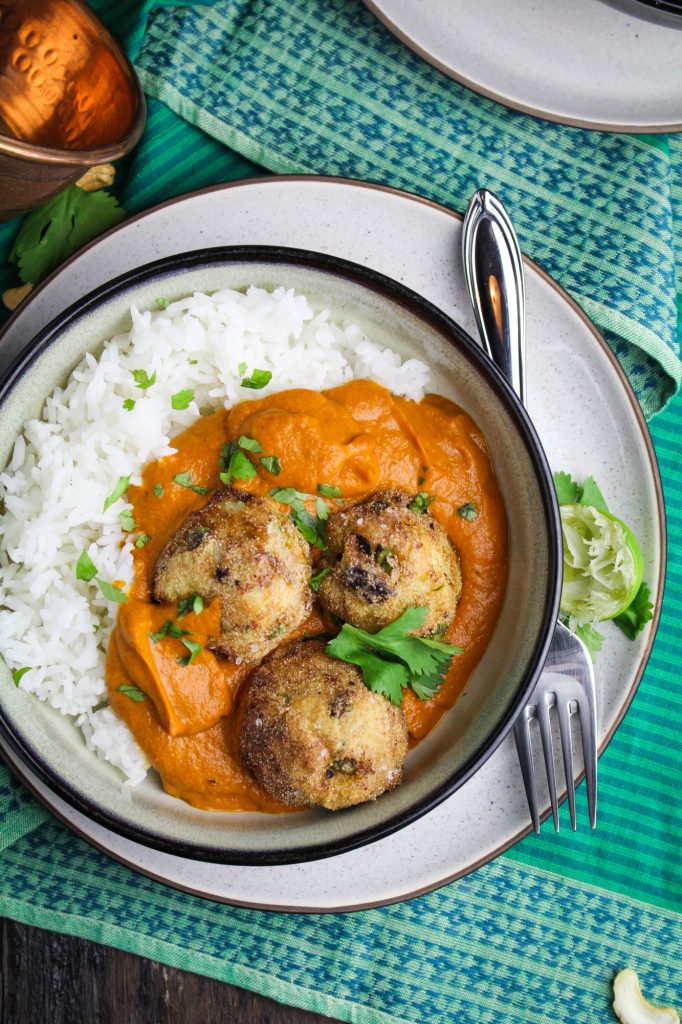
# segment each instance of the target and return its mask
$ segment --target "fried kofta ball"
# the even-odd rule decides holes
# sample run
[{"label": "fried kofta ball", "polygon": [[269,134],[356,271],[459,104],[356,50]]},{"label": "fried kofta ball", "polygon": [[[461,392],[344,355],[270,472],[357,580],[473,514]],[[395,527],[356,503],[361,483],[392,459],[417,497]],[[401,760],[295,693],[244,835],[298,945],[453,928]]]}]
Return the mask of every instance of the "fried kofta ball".
[{"label": "fried kofta ball", "polygon": [[207,603],[218,597],[221,609],[221,633],[207,645],[217,653],[233,660],[256,661],[273,649],[282,639],[305,620],[311,609],[311,552],[308,544],[277,502],[228,487],[216,492],[205,506],[190,514],[160,553],[154,573],[154,597],[160,602],[174,602],[198,593]]},{"label": "fried kofta ball", "polygon": [[459,558],[443,527],[406,492],[392,489],[378,492],[365,501],[332,515],[328,521],[328,549],[324,552],[323,566],[330,570],[320,583],[318,595],[324,609],[343,621],[369,632],[375,632],[395,621],[411,606],[427,607],[429,613],[416,635],[424,636],[442,634],[450,625],[454,617],[462,586]]},{"label": "fried kofta ball", "polygon": [[241,760],[269,794],[289,806],[320,806],[333,811],[375,798],[400,784],[407,748],[407,727],[404,711],[365,687],[360,670],[353,665],[328,657],[323,639],[286,643],[262,662],[252,675],[240,740]]}]

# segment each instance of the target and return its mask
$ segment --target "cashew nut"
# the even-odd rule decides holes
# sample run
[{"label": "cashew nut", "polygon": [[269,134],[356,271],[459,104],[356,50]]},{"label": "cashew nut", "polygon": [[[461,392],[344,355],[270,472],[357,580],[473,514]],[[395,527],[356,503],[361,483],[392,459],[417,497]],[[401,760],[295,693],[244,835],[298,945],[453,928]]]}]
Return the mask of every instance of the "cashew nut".
[{"label": "cashew nut", "polygon": [[112,184],[116,170],[112,164],[100,164],[90,168],[77,180],[76,185],[86,191],[91,192],[104,188]]},{"label": "cashew nut", "polygon": [[644,998],[640,988],[638,976],[634,970],[627,968],[619,972],[613,983],[614,994],[613,1009],[618,1018],[625,1024],[680,1024],[680,1019],[677,1012],[672,1008],[663,1008],[655,1007]]},{"label": "cashew nut", "polygon": [[27,284],[8,289],[2,293],[2,301],[5,307],[11,311],[14,311],[33,288],[32,282]]}]

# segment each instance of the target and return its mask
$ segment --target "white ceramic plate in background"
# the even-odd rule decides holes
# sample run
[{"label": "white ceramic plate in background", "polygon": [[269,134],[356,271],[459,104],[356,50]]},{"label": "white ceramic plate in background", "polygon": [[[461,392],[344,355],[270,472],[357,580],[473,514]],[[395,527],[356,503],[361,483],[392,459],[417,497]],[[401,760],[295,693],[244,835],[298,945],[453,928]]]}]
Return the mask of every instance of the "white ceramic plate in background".
[{"label": "white ceramic plate in background", "polygon": [[434,66],[471,89],[508,106],[553,121],[600,130],[626,132],[682,131],[682,19],[629,0],[475,0],[365,0],[366,5],[401,41]]},{"label": "white ceramic plate in background", "polygon": [[[462,276],[459,218],[444,208],[398,192],[361,183],[309,178],[272,178],[224,185],[167,203],[124,224],[76,256],[41,287],[25,307],[16,314],[0,340],[0,360],[17,351],[58,312],[79,297],[135,265],[193,248],[226,244],[287,245],[331,253],[372,267],[421,293],[476,335]],[[169,884],[216,899],[264,908],[320,911],[359,908],[387,903],[432,889],[486,862],[527,832],[530,823],[513,741],[509,736],[481,770],[448,800],[414,824],[371,846],[372,856],[361,850],[309,864],[261,868],[204,864],[159,853],[124,839],[89,821],[24,772],[43,800],[73,828],[113,857]],[[646,575],[660,607],[664,568],[664,532],[662,495],[649,435],[633,395],[606,344],[564,292],[533,265],[527,264],[529,409],[553,467],[566,469],[581,477],[593,472],[612,506],[632,525],[643,547]],[[597,668],[600,749],[604,747],[631,700],[648,656],[652,632],[647,630],[633,644],[609,625]]]}]

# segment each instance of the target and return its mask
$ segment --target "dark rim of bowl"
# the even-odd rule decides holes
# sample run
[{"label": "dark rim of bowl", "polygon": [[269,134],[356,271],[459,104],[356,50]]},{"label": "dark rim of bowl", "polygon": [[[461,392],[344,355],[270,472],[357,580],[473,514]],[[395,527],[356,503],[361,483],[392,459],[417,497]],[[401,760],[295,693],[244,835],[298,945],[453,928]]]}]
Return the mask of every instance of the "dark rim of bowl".
[{"label": "dark rim of bowl", "polygon": [[[297,266],[330,273],[389,298],[436,329],[450,344],[454,342],[473,365],[487,378],[503,407],[511,415],[537,476],[548,535],[548,597],[537,642],[515,700],[481,748],[442,784],[405,810],[382,822],[333,841],[297,847],[256,851],[208,846],[174,839],[131,823],[89,799],[66,782],[27,740],[20,741],[4,708],[0,705],[0,736],[13,752],[46,785],[88,818],[130,840],[165,853],[206,862],[257,866],[282,865],[320,859],[351,851],[392,834],[430,811],[464,784],[489,758],[510,730],[519,711],[527,702],[546,660],[559,610],[563,559],[559,510],[548,461],[528,413],[501,372],[472,338],[452,319],[422,296],[383,274],[338,257],[293,248],[261,246],[227,246],[195,251],[164,258],[126,272],[74,303],[39,331],[30,350],[19,355],[0,378],[0,407],[30,366],[59,339],[61,332],[103,304],[144,283],[185,270],[236,263],[266,263]],[[353,807],[342,813],[352,814]]]}]

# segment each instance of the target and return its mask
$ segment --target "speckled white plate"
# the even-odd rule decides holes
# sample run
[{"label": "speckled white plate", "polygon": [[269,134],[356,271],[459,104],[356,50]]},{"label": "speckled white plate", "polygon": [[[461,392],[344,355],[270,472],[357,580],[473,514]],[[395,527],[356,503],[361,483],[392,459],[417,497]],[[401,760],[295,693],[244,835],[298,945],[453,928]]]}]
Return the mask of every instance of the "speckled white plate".
[{"label": "speckled white plate", "polygon": [[[289,245],[337,255],[372,267],[420,292],[476,335],[463,283],[459,252],[460,218],[440,206],[394,191],[360,183],[312,178],[272,178],[225,185],[174,200],[127,222],[81,252],[40,287],[25,307],[16,313],[0,339],[0,365],[20,351],[53,316],[75,300],[133,266],[190,249],[227,244]],[[3,750],[11,764],[55,814],[103,851],[140,871],[170,884],[211,898],[263,908],[320,911],[360,908],[392,902],[435,888],[485,863],[526,833],[531,827],[512,738],[507,739],[479,772],[447,801],[412,825],[370,847],[318,862],[280,867],[219,866],[163,854],[114,834],[71,808]],[[642,544],[646,575],[660,607],[664,572],[664,512],[659,478],[648,432],[629,385],[597,331],[564,292],[534,265],[527,263],[529,408],[552,465],[581,475],[595,474],[611,505],[633,527]],[[631,644],[615,627],[605,626],[606,642],[597,666],[600,748],[605,746],[632,699],[651,647],[653,627]]]},{"label": "speckled white plate", "polygon": [[600,130],[628,132],[658,132],[682,130],[682,18],[631,0],[456,0],[364,0],[368,7],[398,38],[428,62],[471,89],[508,106],[553,121]]}]

